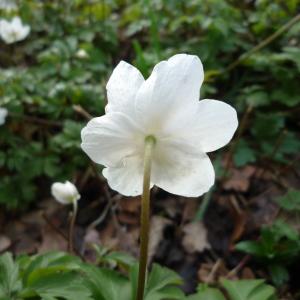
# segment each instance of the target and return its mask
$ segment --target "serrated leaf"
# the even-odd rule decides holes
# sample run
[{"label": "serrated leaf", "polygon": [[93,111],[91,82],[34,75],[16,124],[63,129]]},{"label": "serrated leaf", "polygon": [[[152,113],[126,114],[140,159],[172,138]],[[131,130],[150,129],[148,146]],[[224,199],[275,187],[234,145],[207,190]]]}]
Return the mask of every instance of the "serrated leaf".
[{"label": "serrated leaf", "polygon": [[73,272],[61,273],[57,272],[55,273],[47,274],[43,273],[40,277],[36,278],[30,282],[22,292],[21,295],[24,298],[31,298],[33,293],[43,298],[62,298],[68,300],[80,299],[85,300],[91,300],[91,293],[85,284],[82,278],[77,273]]},{"label": "serrated leaf", "polygon": [[199,285],[197,293],[186,298],[189,300],[226,300],[226,299],[219,289],[215,288],[208,287],[208,286],[204,284],[200,284],[202,285]]},{"label": "serrated leaf", "polygon": [[130,284],[129,280],[115,271],[107,269],[100,269],[94,266],[84,264],[81,268],[82,272],[86,275],[85,279],[89,288],[90,288],[93,293],[94,298],[98,300],[120,300],[118,299],[130,300],[131,291]]},{"label": "serrated leaf", "polygon": [[164,290],[173,286],[177,286],[182,284],[182,280],[178,274],[171,270],[167,268],[159,266],[158,264],[154,264],[150,273],[148,277],[145,292],[145,298],[146,300],[151,299],[153,299],[153,294],[156,294],[163,293]]},{"label": "serrated leaf", "polygon": [[264,283],[264,280],[247,280],[231,281],[226,279],[222,281],[223,288],[225,288],[231,300],[270,300],[274,298],[275,294],[275,289],[271,286]]},{"label": "serrated leaf", "polygon": [[18,265],[14,262],[11,254],[10,253],[6,253],[0,256],[0,299],[5,299],[5,297],[10,298],[14,295],[20,290],[22,286],[21,282],[19,278],[19,269]]}]

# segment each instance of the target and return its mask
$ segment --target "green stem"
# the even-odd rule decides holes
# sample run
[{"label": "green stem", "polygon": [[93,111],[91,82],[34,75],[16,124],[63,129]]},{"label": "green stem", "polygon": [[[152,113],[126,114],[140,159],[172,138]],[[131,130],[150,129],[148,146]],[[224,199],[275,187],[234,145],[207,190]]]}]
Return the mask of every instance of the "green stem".
[{"label": "green stem", "polygon": [[73,206],[73,210],[70,223],[69,232],[68,249],[68,250],[72,255],[74,252],[74,245],[73,247],[74,234],[75,220],[76,222],[77,213],[78,209],[77,200],[75,200],[72,202]]},{"label": "green stem", "polygon": [[150,189],[151,167],[152,163],[153,151],[155,144],[155,139],[152,135],[145,138],[144,159],[144,163],[143,186],[142,203],[141,218],[140,251],[139,267],[138,282],[138,286],[137,291],[136,300],[143,300],[144,296],[145,281],[147,268],[148,248],[149,232],[150,210]]}]

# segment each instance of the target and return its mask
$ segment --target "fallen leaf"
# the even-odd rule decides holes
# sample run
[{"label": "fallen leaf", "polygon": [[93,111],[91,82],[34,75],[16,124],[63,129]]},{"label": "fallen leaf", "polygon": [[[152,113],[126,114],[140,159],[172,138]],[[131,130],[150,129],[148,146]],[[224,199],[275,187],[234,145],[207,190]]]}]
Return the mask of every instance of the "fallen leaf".
[{"label": "fallen leaf", "polygon": [[11,245],[12,244],[10,239],[8,237],[4,235],[0,235],[0,252],[3,252],[7,250]]},{"label": "fallen leaf", "polygon": [[246,167],[239,169],[233,169],[231,175],[231,177],[226,180],[223,185],[224,190],[233,190],[241,192],[245,192],[249,189],[251,176],[255,173],[255,168],[251,166],[246,166]]},{"label": "fallen leaf", "polygon": [[207,231],[203,223],[199,221],[200,222],[194,222],[186,224],[183,228],[184,235],[182,240],[182,244],[184,248],[187,252],[191,254],[197,252],[201,252],[206,249],[210,249],[211,247],[207,239]]},{"label": "fallen leaf", "polygon": [[160,243],[163,238],[163,234],[165,227],[169,224],[171,224],[171,221],[167,219],[160,216],[153,216],[151,219],[150,229],[150,233],[149,236],[150,236],[148,252],[148,261],[150,262],[154,256]]}]

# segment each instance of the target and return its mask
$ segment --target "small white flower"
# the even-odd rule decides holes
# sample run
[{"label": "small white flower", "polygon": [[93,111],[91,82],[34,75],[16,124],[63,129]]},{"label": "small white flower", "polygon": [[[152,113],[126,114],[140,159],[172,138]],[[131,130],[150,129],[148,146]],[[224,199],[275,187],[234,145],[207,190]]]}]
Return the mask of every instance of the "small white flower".
[{"label": "small white flower", "polygon": [[5,122],[8,112],[9,111],[5,108],[1,108],[0,106],[0,125],[3,125]]},{"label": "small white flower", "polygon": [[75,201],[79,200],[80,199],[80,195],[75,185],[68,181],[64,183],[57,182],[51,185],[51,192],[53,196],[56,200],[62,204],[71,204]]},{"label": "small white flower", "polygon": [[15,10],[17,9],[17,5],[16,5],[15,1],[11,0],[0,0],[0,10],[5,10],[6,12],[10,12]]},{"label": "small white flower", "polygon": [[76,53],[76,57],[83,59],[88,57],[88,52],[87,54],[86,50],[82,49],[79,49]]},{"label": "small white flower", "polygon": [[10,21],[4,20],[0,20],[0,34],[1,38],[6,42],[4,43],[10,44],[19,41],[23,40],[27,37],[30,32],[30,26],[28,25],[23,25],[21,20],[19,17],[15,17]]},{"label": "small white flower", "polygon": [[229,105],[221,101],[206,99],[199,101],[200,93],[200,87],[204,78],[203,66],[198,56],[179,54],[161,62],[155,66],[150,77],[146,81],[136,68],[122,60],[114,70],[107,84],[108,102],[106,109],[106,115],[92,119],[82,131],[82,148],[94,162],[107,166],[103,172],[111,188],[124,195],[133,196],[142,194],[143,161],[145,138],[150,135],[155,137],[156,142],[153,155],[151,181],[151,186],[155,185],[171,193],[192,197],[199,196],[208,191],[214,183],[215,175],[212,164],[206,153],[213,151],[227,144],[231,139],[238,125],[237,115],[235,109]]}]

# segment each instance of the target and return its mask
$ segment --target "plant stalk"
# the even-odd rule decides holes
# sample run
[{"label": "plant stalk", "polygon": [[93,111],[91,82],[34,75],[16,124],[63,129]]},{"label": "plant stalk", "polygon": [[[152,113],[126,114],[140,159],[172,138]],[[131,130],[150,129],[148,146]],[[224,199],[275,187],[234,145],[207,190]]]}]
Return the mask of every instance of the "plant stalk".
[{"label": "plant stalk", "polygon": [[142,202],[141,214],[140,249],[139,269],[138,280],[138,286],[137,291],[136,300],[143,300],[144,296],[145,283],[146,277],[147,268],[148,252],[149,230],[150,216],[150,188],[151,170],[153,151],[155,144],[155,139],[152,135],[145,138],[144,159],[143,187]]},{"label": "plant stalk", "polygon": [[73,210],[70,222],[69,233],[68,247],[68,251],[72,254],[74,253],[74,248],[73,244],[74,236],[74,231],[75,223],[77,215],[78,207],[77,200],[75,200],[72,202],[73,206]]}]

